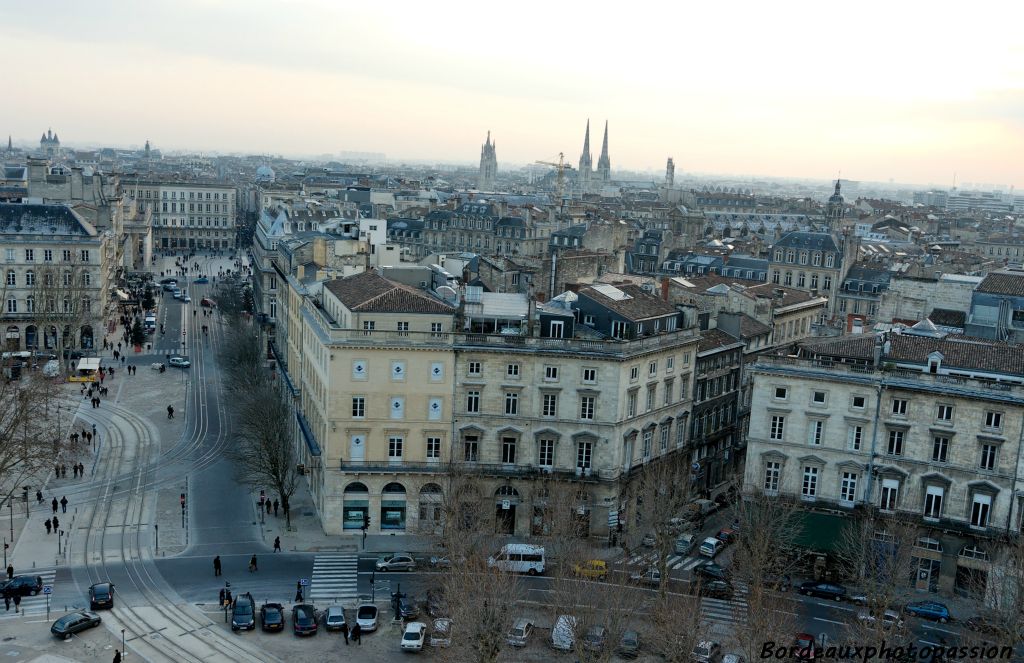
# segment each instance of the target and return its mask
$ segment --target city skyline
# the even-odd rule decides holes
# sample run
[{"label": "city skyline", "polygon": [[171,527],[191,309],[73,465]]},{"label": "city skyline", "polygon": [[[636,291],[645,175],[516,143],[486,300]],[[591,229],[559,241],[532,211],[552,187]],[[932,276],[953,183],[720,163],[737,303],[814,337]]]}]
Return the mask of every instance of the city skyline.
[{"label": "city skyline", "polygon": [[1018,157],[1024,147],[1024,51],[1010,21],[994,22],[981,10],[967,16],[869,3],[855,14],[794,2],[782,8],[751,5],[728,16],[713,8],[664,9],[643,3],[613,22],[598,6],[586,12],[526,3],[516,12],[492,16],[451,3],[438,8],[399,3],[386,13],[311,0],[253,11],[252,5],[227,1],[145,5],[58,3],[59,12],[28,6],[9,11],[0,35],[14,52],[30,53],[38,65],[12,70],[7,90],[15,102],[0,130],[24,144],[52,125],[69,144],[141,145],[148,139],[160,149],[298,155],[383,151],[389,159],[473,163],[488,129],[498,144],[498,167],[556,158],[561,151],[569,164],[578,161],[587,118],[597,126],[608,119],[612,170],[661,171],[670,155],[681,172],[826,179],[840,170],[846,179],[950,186],[953,180],[1022,187],[1024,170]]}]

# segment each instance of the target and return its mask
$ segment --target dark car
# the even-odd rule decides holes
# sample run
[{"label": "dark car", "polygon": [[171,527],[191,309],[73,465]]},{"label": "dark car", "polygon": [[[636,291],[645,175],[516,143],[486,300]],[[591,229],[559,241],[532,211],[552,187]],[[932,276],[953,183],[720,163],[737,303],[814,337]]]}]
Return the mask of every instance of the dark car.
[{"label": "dark car", "polygon": [[209,279],[205,277],[200,277],[193,280],[194,285],[195,284],[207,284],[209,283]]},{"label": "dark car", "polygon": [[732,587],[728,582],[720,580],[707,580],[703,581],[699,581],[696,586],[696,591],[699,595],[722,600],[729,600],[733,598],[734,592]]},{"label": "dark car", "polygon": [[306,604],[298,604],[293,607],[293,631],[295,635],[315,635],[318,630],[318,622],[316,609],[312,605]]},{"label": "dark car", "polygon": [[34,596],[41,592],[43,588],[42,576],[24,576],[17,576],[6,582],[0,587],[0,591],[3,595],[11,597],[18,596]]},{"label": "dark car", "polygon": [[727,569],[711,561],[705,561],[698,564],[693,568],[692,573],[697,577],[701,577],[709,579],[729,581],[730,572]]},{"label": "dark car", "polygon": [[255,627],[255,607],[254,602],[250,594],[244,594],[235,598],[231,618],[231,629],[234,631],[243,630],[253,630]]},{"label": "dark car", "polygon": [[399,614],[402,619],[413,619],[419,616],[420,611],[415,600],[410,597],[406,596],[398,599],[398,610]]},{"label": "dark car", "polygon": [[617,649],[617,654],[622,658],[633,659],[638,657],[640,649],[640,637],[638,631],[629,630],[624,632]]},{"label": "dark car", "polygon": [[807,581],[801,584],[799,588],[799,592],[804,595],[840,601],[845,600],[847,593],[846,587],[833,583]]},{"label": "dark car", "polygon": [[51,632],[54,636],[65,639],[84,630],[98,626],[102,620],[96,613],[84,611],[80,611],[67,614],[55,621],[51,627]]},{"label": "dark car", "polygon": [[965,620],[965,624],[968,629],[976,632],[1005,638],[1011,636],[1011,629],[1005,617],[993,612],[994,613],[982,613],[971,617]]},{"label": "dark car", "polygon": [[97,583],[89,587],[89,593],[90,607],[94,610],[98,608],[112,608],[114,604],[114,585],[108,582]]},{"label": "dark car", "polygon": [[790,576],[787,574],[782,574],[766,573],[762,579],[762,585],[768,588],[784,592],[789,591],[792,585]]},{"label": "dark car", "polygon": [[915,601],[907,604],[905,611],[910,614],[921,618],[944,623],[948,622],[951,618],[950,612],[947,606],[941,603],[934,601]]},{"label": "dark car", "polygon": [[260,613],[260,621],[262,630],[269,632],[278,632],[283,631],[285,620],[283,606],[279,603],[266,603],[261,606]]}]

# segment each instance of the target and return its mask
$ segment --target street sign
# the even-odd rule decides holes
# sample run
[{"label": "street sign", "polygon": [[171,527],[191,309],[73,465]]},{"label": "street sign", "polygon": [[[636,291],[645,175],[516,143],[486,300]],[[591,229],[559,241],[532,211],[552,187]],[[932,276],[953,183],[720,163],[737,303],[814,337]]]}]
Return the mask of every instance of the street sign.
[{"label": "street sign", "polygon": [[502,501],[502,509],[505,510],[509,510],[511,506],[510,501],[511,500],[506,499]]},{"label": "street sign", "polygon": [[185,493],[181,493],[180,496],[180,503],[182,507],[183,509],[186,501],[186,498]]},{"label": "street sign", "polygon": [[608,514],[608,527],[616,527],[619,521],[618,514],[618,510],[610,510]]},{"label": "street sign", "polygon": [[50,585],[44,585],[43,590],[43,594],[48,595],[52,594],[52,586]]},{"label": "street sign", "polygon": [[305,578],[301,578],[299,581],[300,586],[308,586],[309,584],[309,579]]}]

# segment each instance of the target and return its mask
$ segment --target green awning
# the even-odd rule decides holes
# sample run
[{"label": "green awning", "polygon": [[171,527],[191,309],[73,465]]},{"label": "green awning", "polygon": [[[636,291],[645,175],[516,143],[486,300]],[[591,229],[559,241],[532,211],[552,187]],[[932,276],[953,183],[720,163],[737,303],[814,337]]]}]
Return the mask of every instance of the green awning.
[{"label": "green awning", "polygon": [[796,547],[823,553],[831,553],[839,549],[843,543],[844,530],[848,527],[853,525],[854,521],[849,517],[807,511],[801,515],[800,530],[793,543]]}]

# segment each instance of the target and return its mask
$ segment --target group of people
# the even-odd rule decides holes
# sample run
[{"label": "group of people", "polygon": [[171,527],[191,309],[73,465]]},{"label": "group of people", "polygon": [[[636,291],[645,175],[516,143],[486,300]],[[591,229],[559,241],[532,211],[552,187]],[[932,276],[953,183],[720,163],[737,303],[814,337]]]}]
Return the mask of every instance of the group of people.
[{"label": "group of people", "polygon": [[[80,462],[72,465],[73,474],[73,478],[84,477],[84,464]],[[66,478],[67,466],[63,464],[55,464],[55,478]],[[42,493],[37,490],[37,501],[41,503],[42,499]],[[88,438],[91,439],[91,433]],[[71,441],[75,441],[74,437]]]}]

